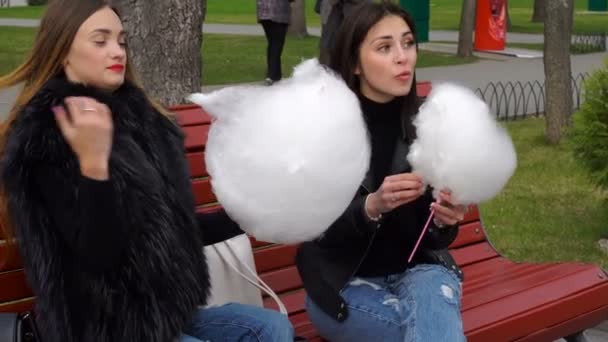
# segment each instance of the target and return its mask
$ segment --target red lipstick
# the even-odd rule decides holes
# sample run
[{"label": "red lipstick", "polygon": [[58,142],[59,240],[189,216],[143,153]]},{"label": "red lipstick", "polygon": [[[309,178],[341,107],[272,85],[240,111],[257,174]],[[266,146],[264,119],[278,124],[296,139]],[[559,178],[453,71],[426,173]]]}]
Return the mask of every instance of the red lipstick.
[{"label": "red lipstick", "polygon": [[125,68],[124,65],[120,64],[115,64],[110,66],[106,69],[108,69],[115,72],[122,72],[124,69]]}]

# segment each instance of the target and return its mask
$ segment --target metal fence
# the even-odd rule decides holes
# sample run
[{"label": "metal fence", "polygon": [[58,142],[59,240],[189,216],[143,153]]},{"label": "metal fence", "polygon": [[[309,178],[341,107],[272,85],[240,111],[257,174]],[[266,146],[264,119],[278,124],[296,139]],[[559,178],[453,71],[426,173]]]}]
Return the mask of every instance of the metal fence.
[{"label": "metal fence", "polygon": [[606,51],[607,34],[604,32],[602,33],[597,33],[575,34],[571,35],[571,42],[570,49],[571,53],[576,54],[588,53],[597,52],[602,52]]},{"label": "metal fence", "polygon": [[[544,114],[545,102],[545,86],[544,82],[535,81],[529,82],[502,82],[490,82],[483,89],[478,87],[475,91],[489,106],[492,113],[500,120],[511,120],[533,115],[538,116]],[[582,73],[572,77],[572,87],[573,105],[575,110],[579,108],[583,100],[583,86],[584,80],[590,75],[587,73]]]}]

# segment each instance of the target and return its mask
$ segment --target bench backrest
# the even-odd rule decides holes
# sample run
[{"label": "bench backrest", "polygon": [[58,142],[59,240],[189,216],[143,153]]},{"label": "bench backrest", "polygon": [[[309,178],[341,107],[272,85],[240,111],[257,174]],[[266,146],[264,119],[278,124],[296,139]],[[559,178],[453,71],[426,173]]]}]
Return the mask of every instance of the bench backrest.
[{"label": "bench backrest", "polygon": [[[211,117],[198,106],[186,105],[173,108],[179,123],[185,134],[185,148],[192,178],[192,186],[197,206],[197,211],[202,212],[217,210],[219,205],[212,191],[209,177],[206,170],[204,156],[206,143],[211,121]],[[294,263],[297,246],[289,245],[272,244],[256,240],[252,238],[256,267],[262,279],[279,294],[287,295],[284,300],[290,301],[289,293],[302,288],[301,280]],[[8,256],[6,242],[0,235],[0,295],[0,311],[24,311],[32,308],[34,301],[33,295],[27,286],[24,272],[16,248],[12,248]],[[496,255],[493,248],[489,248],[479,217],[477,207],[472,207],[461,228],[458,238],[452,245],[454,256],[459,264],[466,265],[486,258],[490,258]],[[422,82],[418,84],[418,93],[424,98],[430,90],[430,83]],[[293,301],[300,303],[303,292],[294,293]],[[268,306],[273,306],[272,301],[268,301]]]},{"label": "bench backrest", "polygon": [[[495,340],[550,341],[595,325],[604,320],[608,313],[608,274],[598,266],[575,263],[515,263],[499,255],[487,240],[477,207],[473,205],[461,225],[458,237],[450,247],[450,251],[465,273],[462,303],[463,324],[468,341],[475,342]],[[294,261],[297,246],[265,243],[252,239],[257,272],[278,293],[286,307],[297,335],[306,337],[312,342],[322,341],[305,312],[304,299],[305,293]],[[213,195],[204,162],[205,145],[211,121],[209,116],[196,106],[182,106],[175,109],[178,120],[186,135],[185,148],[190,165],[193,189],[197,204],[197,211],[204,212],[218,209],[219,205]],[[25,275],[15,248],[10,256],[6,254],[6,243],[0,234],[0,311],[25,311],[33,308],[34,298],[26,284]],[[432,87],[428,81],[417,85],[419,95],[425,97]],[[264,298],[265,307],[277,307],[273,300]]]}]

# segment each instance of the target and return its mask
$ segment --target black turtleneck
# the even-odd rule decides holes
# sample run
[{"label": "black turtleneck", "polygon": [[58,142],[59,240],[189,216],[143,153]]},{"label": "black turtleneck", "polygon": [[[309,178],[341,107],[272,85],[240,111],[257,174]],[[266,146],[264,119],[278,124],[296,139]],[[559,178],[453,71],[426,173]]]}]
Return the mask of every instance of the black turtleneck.
[{"label": "black turtleneck", "polygon": [[389,172],[396,144],[396,140],[402,133],[400,116],[401,106],[404,98],[398,97],[386,103],[381,103],[373,101],[363,96],[360,96],[360,101],[365,120],[366,120],[371,140],[371,152],[370,169],[373,171],[374,187],[371,191],[375,191],[381,184],[384,178]]},{"label": "black turtleneck", "polygon": [[455,238],[458,231],[457,226],[440,230],[432,223],[412,263],[408,263],[408,258],[430,213],[429,207],[433,199],[430,190],[417,199],[383,214],[380,223],[367,220],[364,213],[365,200],[369,193],[375,191],[386,176],[396,173],[412,172],[404,159],[398,161],[393,165],[394,158],[405,158],[408,151],[408,141],[416,135],[413,126],[407,128],[402,138],[401,105],[404,97],[394,99],[387,103],[378,103],[360,95],[359,100],[371,139],[372,151],[370,171],[376,184],[371,187],[361,186],[345,212],[327,229],[321,237],[313,242],[303,243],[298,250],[297,261],[299,271],[308,295],[324,312],[342,322],[348,315],[348,304],[342,296],[342,291],[353,277],[383,277],[388,275],[401,274],[409,267],[422,263],[444,263],[447,268],[457,267],[448,256],[442,256],[443,260],[427,258],[429,250],[446,249]]}]

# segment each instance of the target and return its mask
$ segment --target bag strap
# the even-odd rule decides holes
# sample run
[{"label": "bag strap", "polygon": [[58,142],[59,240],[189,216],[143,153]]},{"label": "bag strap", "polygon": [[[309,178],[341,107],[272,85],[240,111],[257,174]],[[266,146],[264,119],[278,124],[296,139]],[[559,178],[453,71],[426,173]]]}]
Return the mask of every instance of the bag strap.
[{"label": "bag strap", "polygon": [[34,313],[30,311],[23,313],[20,317],[20,321],[22,325],[23,332],[32,338],[28,341],[40,342],[43,341],[39,332]]},{"label": "bag strap", "polygon": [[256,271],[252,270],[246,263],[240,261],[228,240],[224,242],[226,246],[234,258],[252,275],[254,279],[252,279],[239,270],[240,269],[229,260],[222,255],[217,248],[217,246],[213,246],[217,253],[228,265],[251,284],[258,288],[262,291],[269,295],[277,304],[281,313],[288,316],[287,310],[283,303],[275,292],[258,276]]}]

